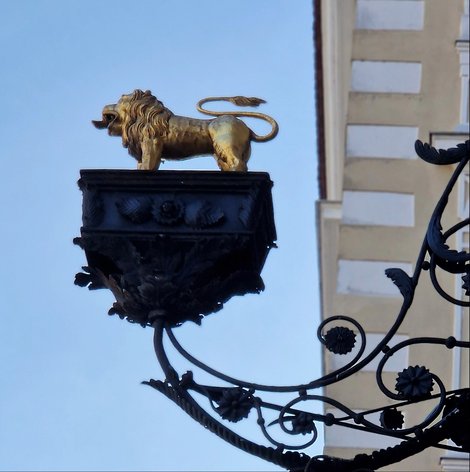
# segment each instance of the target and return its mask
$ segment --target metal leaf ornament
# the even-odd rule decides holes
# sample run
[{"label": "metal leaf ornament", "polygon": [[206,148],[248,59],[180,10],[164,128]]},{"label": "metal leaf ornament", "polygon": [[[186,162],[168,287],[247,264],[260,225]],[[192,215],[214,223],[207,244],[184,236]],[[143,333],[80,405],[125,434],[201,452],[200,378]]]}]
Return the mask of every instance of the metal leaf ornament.
[{"label": "metal leaf ornament", "polygon": [[401,429],[404,423],[404,414],[395,408],[391,408],[386,410],[382,411],[380,418],[380,423],[384,428],[396,430],[397,429]]},{"label": "metal leaf ornament", "polygon": [[470,430],[468,427],[468,419],[470,416],[470,393],[467,392],[460,395],[456,395],[449,397],[446,401],[446,405],[443,410],[443,417],[445,417],[449,423],[449,431],[451,431],[450,439],[457,445],[462,447],[465,451],[470,452]]},{"label": "metal leaf ornament", "polygon": [[295,416],[292,420],[292,430],[294,434],[300,434],[305,435],[315,431],[316,428],[314,422],[314,416],[310,413],[305,412],[301,412]]},{"label": "metal leaf ornament", "polygon": [[216,409],[218,413],[222,416],[222,418],[232,422],[237,422],[248,416],[250,411],[254,405],[254,400],[250,392],[241,388],[231,388],[223,391],[221,399],[217,401],[218,405]]},{"label": "metal leaf ornament", "polygon": [[351,352],[355,344],[356,334],[351,330],[345,327],[334,327],[329,330],[324,337],[325,345],[327,349],[335,354],[343,355]]},{"label": "metal leaf ornament", "polygon": [[405,399],[417,399],[426,397],[431,393],[433,386],[433,379],[428,369],[423,366],[410,366],[398,374],[396,385],[395,384],[396,391],[400,393]]},{"label": "metal leaf ornament", "polygon": [[398,268],[390,268],[385,270],[386,276],[391,279],[393,283],[397,286],[404,299],[407,300],[412,296],[413,290],[412,280],[402,269]]},{"label": "metal leaf ornament", "polygon": [[82,269],[84,272],[77,273],[75,276],[74,284],[83,287],[87,287],[91,290],[98,289],[103,287],[101,280],[97,274],[93,270],[87,266],[82,266]]},{"label": "metal leaf ornament", "polygon": [[426,143],[417,140],[415,143],[415,151],[420,158],[429,163],[437,165],[447,165],[456,163],[460,161],[470,153],[470,140],[468,140],[464,143],[459,143],[456,147],[445,150],[441,149],[438,150]]},{"label": "metal leaf ornament", "polygon": [[465,294],[466,296],[470,296],[470,271],[469,273],[470,268],[468,268],[467,271],[466,275],[462,276],[463,286],[462,284],[462,289],[465,290]]}]

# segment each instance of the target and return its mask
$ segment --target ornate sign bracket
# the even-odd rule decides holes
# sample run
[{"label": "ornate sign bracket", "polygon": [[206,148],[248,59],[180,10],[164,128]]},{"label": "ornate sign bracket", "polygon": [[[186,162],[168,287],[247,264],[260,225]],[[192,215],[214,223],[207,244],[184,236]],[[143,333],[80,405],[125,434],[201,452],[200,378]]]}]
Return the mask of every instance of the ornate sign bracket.
[{"label": "ornate sign bracket", "polygon": [[[449,248],[449,237],[469,225],[469,217],[444,231],[441,222],[451,192],[470,158],[470,140],[450,150],[437,150],[417,140],[416,152],[426,162],[437,165],[455,165],[455,170],[434,210],[411,276],[397,268],[387,269],[386,274],[400,291],[403,301],[393,325],[368,355],[364,355],[366,344],[365,330],[355,319],[336,315],[323,321],[317,331],[319,341],[334,355],[350,353],[358,342],[357,355],[343,367],[297,386],[263,385],[238,379],[217,371],[191,355],[177,340],[173,330],[186,321],[201,322],[203,316],[219,311],[231,296],[262,291],[263,284],[260,274],[266,258],[276,239],[269,175],[261,173],[82,171],[79,186],[83,193],[83,228],[75,242],[85,251],[88,263],[83,272],[76,275],[75,283],[92,289],[109,288],[117,300],[109,312],[134,323],[153,327],[155,352],[166,379],[144,382],[168,397],[194,419],[232,445],[291,471],[372,471],[400,461],[430,447],[470,452],[470,437],[467,426],[470,415],[470,389],[448,390],[443,381],[429,368],[423,365],[409,366],[398,374],[393,392],[384,382],[383,373],[386,362],[403,348],[431,344],[449,350],[470,348],[470,342],[452,337],[415,337],[390,347],[389,343],[408,315],[421,274],[428,272],[437,293],[452,304],[470,307],[470,253]],[[401,441],[398,445],[348,459],[323,456],[311,457],[304,451],[318,439],[317,423],[388,436]],[[321,394],[317,390],[349,378],[374,360],[378,360],[376,382],[385,399],[384,406],[357,413],[341,402]],[[179,374],[172,365],[163,342],[163,338],[186,360],[216,379],[217,386],[201,384],[191,371]],[[265,444],[258,444],[240,436],[228,426],[249,418],[256,421]],[[437,280],[439,270],[462,278],[463,300],[448,294]],[[427,416],[416,424],[404,426],[403,408],[425,403],[430,405]],[[273,403],[262,398],[265,392],[291,395],[288,401]],[[339,414],[318,414],[310,407],[314,402],[333,407]],[[277,438],[279,434],[292,439],[292,443]],[[371,414],[381,416],[378,422],[372,421]]]}]

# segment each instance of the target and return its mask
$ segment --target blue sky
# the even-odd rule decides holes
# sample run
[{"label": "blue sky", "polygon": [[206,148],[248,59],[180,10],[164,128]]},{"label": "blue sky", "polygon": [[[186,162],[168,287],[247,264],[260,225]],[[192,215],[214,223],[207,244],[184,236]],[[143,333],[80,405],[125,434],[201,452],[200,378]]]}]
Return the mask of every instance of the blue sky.
[{"label": "blue sky", "polygon": [[[91,292],[73,285],[74,276],[85,263],[85,254],[71,242],[79,234],[81,221],[81,195],[76,184],[81,168],[134,169],[135,163],[117,139],[95,129],[89,121],[100,117],[102,106],[137,88],[149,89],[176,114],[196,117],[195,102],[209,95],[242,95],[263,97],[268,103],[259,109],[277,119],[281,131],[274,141],[253,145],[249,170],[269,172],[274,183],[273,195],[279,248],[271,251],[262,274],[267,288],[262,294],[229,300],[224,310],[205,319],[200,327],[188,323],[175,331],[181,343],[191,352],[214,367],[245,380],[286,385],[310,381],[320,374],[320,348],[316,338],[319,305],[315,228],[316,172],[312,0],[136,0],[132,2],[100,0],[5,0],[1,2],[0,59],[2,174],[0,217],[1,221],[2,269],[0,273],[1,316],[0,341],[0,470],[278,470],[273,466],[234,448],[205,430],[159,393],[139,383],[144,380],[163,378],[152,348],[152,332],[105,314],[113,301],[110,292]],[[161,169],[217,169],[212,157],[204,157],[178,164],[166,162]],[[264,443],[253,417],[241,431],[255,441]],[[266,124],[249,122],[259,135],[267,130]],[[175,364],[182,372],[190,368],[175,355]],[[321,440],[310,452],[321,453]]]}]

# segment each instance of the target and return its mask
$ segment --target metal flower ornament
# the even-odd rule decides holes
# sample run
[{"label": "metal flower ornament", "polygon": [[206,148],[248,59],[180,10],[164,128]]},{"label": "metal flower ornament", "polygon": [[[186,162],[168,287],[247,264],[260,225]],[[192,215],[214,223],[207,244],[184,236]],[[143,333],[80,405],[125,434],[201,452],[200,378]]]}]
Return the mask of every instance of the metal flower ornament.
[{"label": "metal flower ornament", "polygon": [[[454,165],[455,169],[432,215],[411,277],[400,269],[390,268],[385,273],[397,287],[404,300],[392,326],[370,353],[365,356],[366,332],[357,320],[344,316],[334,316],[323,321],[317,331],[318,339],[328,351],[339,356],[354,352],[353,358],[337,370],[299,385],[263,385],[239,379],[218,371],[191,355],[178,341],[174,331],[185,321],[201,322],[208,314],[218,312],[232,296],[260,292],[264,287],[260,274],[265,260],[276,238],[270,189],[272,184],[267,174],[246,172],[245,165],[230,169],[236,172],[149,171],[82,171],[79,186],[83,193],[83,228],[75,243],[85,250],[87,261],[84,272],[77,274],[75,283],[92,289],[109,288],[117,299],[109,313],[154,329],[154,348],[165,378],[143,382],[166,396],[195,420],[232,445],[291,471],[371,471],[400,461],[430,447],[470,452],[470,438],[463,425],[469,420],[470,389],[450,390],[432,370],[432,366],[417,365],[408,367],[398,374],[393,390],[385,385],[383,373],[386,362],[403,348],[428,343],[447,349],[470,349],[470,343],[450,336],[446,338],[411,338],[390,347],[389,343],[409,313],[422,271],[428,272],[437,293],[451,303],[468,308],[470,254],[454,250],[448,246],[450,236],[469,224],[469,217],[443,232],[441,221],[451,191],[469,160],[470,141],[448,150],[438,150],[417,140],[416,152],[426,162],[436,165]],[[308,448],[318,439],[318,424],[350,428],[389,437],[402,442],[392,447],[346,459],[308,455]],[[373,362],[377,362],[376,381],[384,399],[382,407],[356,413],[345,404],[322,394],[322,387],[340,383]],[[435,276],[438,269],[462,277],[464,296],[461,300],[447,293]],[[172,364],[168,345],[172,354],[180,355],[214,379],[214,385],[201,384],[193,371],[178,373]],[[430,401],[429,415],[415,424],[404,427],[404,409]],[[121,118],[121,108],[107,106],[97,127],[106,127],[114,135]],[[260,440],[255,442],[239,435],[233,428],[243,421],[254,421],[260,432]],[[335,409],[339,414],[316,412],[311,406],[320,402]],[[272,402],[273,394],[278,394],[280,401]],[[222,156],[218,155],[219,165],[224,168]],[[198,154],[195,148],[186,152]]]}]

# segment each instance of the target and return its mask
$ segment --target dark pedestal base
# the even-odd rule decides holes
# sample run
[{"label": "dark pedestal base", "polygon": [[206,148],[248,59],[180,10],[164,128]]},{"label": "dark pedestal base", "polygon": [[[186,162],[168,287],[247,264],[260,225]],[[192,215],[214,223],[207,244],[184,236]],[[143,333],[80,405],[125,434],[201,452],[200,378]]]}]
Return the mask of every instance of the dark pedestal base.
[{"label": "dark pedestal base", "polygon": [[237,173],[178,171],[144,172],[140,171],[82,170],[79,186],[83,194],[83,224],[80,237],[73,241],[85,251],[88,263],[83,272],[76,275],[75,283],[92,289],[109,288],[117,299],[109,313],[143,325],[150,325],[159,317],[163,317],[174,326],[188,320],[199,322],[202,316],[220,310],[225,302],[233,296],[259,292],[264,288],[260,273],[268,253],[276,238],[272,206],[271,190],[272,184],[267,173]]}]

